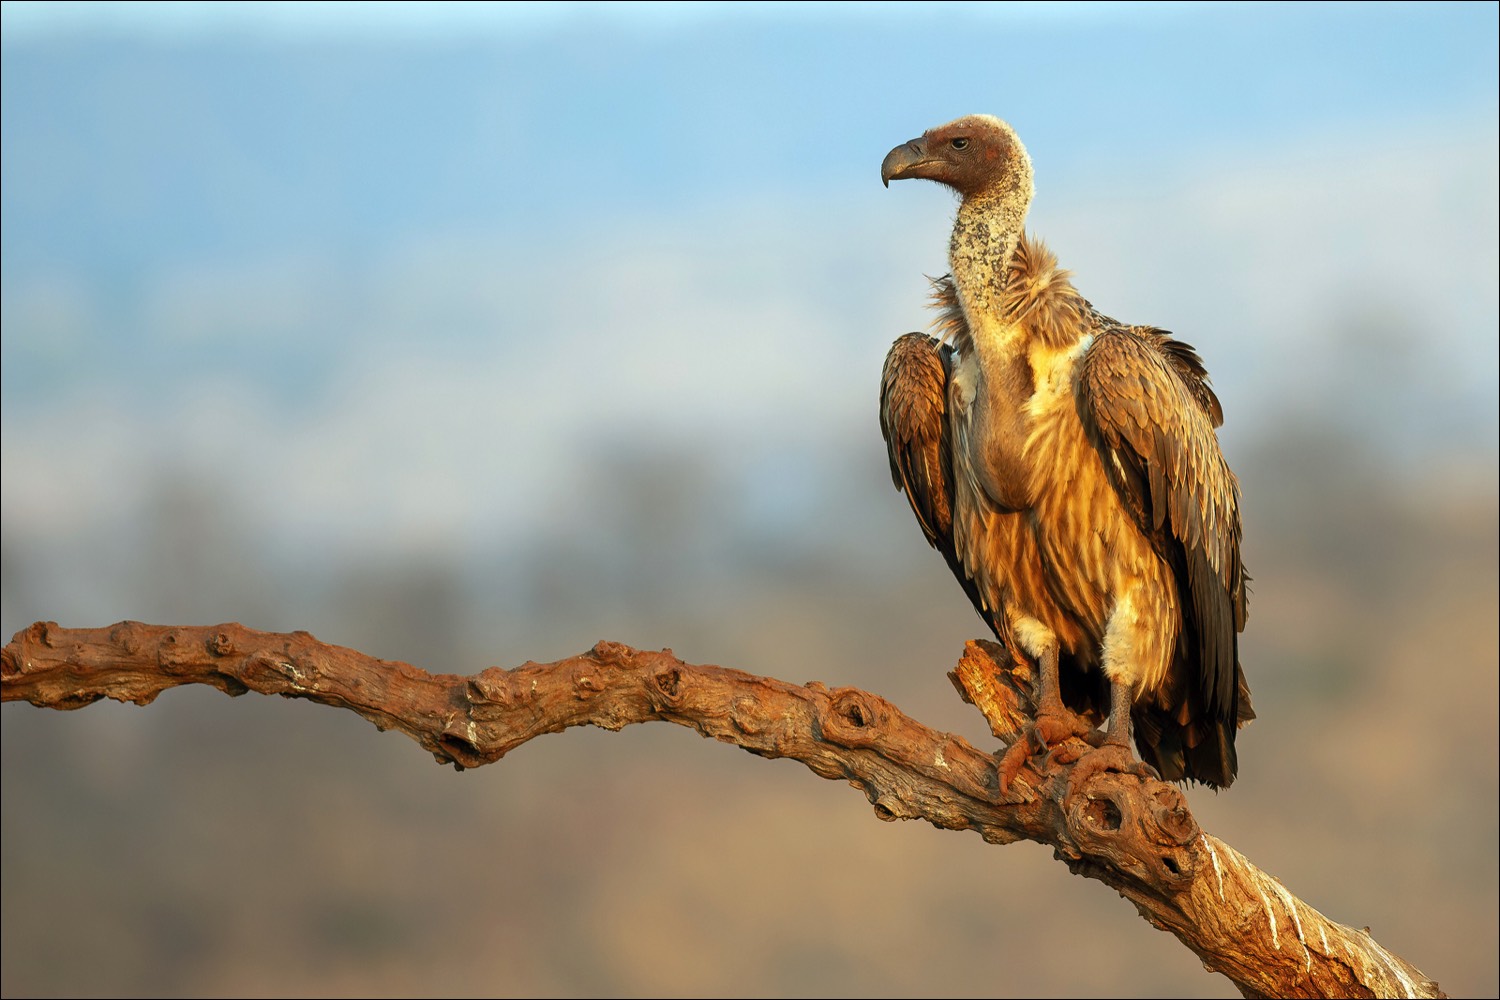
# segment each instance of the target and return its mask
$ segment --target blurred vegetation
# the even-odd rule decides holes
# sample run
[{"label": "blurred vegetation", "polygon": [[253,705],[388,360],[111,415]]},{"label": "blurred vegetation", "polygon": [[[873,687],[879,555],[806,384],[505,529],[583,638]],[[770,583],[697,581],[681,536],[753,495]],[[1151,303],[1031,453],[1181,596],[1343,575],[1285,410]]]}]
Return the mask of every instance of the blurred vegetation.
[{"label": "blurred vegetation", "polygon": [[[676,731],[568,732],[473,774],[435,769],[417,748],[355,719],[308,705],[178,691],[145,710],[109,704],[66,716],[7,705],[3,733],[5,993],[336,994],[467,991],[524,995],[1094,993],[1129,983],[1166,995],[1230,994],[1173,941],[1025,844],[996,850],[963,835],[876,823],[859,795]],[[1200,820],[1332,917],[1359,925],[1445,983],[1483,983],[1494,967],[1483,946],[1496,925],[1496,494],[1443,492],[1441,503],[1391,490],[1360,440],[1290,424],[1246,454],[1247,558],[1257,580],[1244,653],[1262,718],[1243,734],[1243,779],[1224,795],[1189,793]],[[513,552],[402,559],[375,552],[326,565],[272,565],[235,499],[214,487],[165,478],[140,532],[90,586],[126,588],[144,618],[204,622],[238,617],[262,628],[308,627],[324,639],[458,673],[565,655],[606,636],[776,676],[857,684],[885,695],[926,721],[983,741],[983,722],[957,702],[943,674],[978,624],[887,483],[872,446],[811,507],[824,542],[784,541],[723,517],[712,471],[686,454],[619,454],[601,464],[596,523],[574,536],[535,539]],[[23,623],[64,605],[80,571],[9,534],[4,549],[5,620]],[[1071,959],[1079,934],[1091,941],[1088,962]],[[868,534],[836,530],[840,521],[879,526]]]}]

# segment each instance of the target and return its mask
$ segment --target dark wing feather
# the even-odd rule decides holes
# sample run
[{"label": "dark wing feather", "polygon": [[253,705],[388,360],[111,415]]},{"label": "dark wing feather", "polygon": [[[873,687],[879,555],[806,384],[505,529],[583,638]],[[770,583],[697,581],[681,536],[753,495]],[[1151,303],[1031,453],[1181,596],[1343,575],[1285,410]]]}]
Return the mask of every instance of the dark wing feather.
[{"label": "dark wing feather", "polygon": [[1192,347],[1171,337],[1166,331],[1148,327],[1130,327],[1131,331],[1150,340],[1158,347],[1209,417],[1213,428],[1221,427],[1223,420],[1221,404],[1210,386],[1207,372],[1200,357]]},{"label": "dark wing feather", "polygon": [[1223,416],[1198,356],[1186,345],[1155,329],[1103,326],[1081,360],[1076,390],[1080,416],[1123,504],[1177,576],[1184,621],[1176,662],[1188,669],[1186,703],[1173,706],[1183,723],[1203,712],[1214,730],[1185,736],[1189,751],[1204,738],[1222,745],[1216,752],[1232,777],[1234,727],[1253,716],[1238,659],[1237,637],[1247,618],[1247,578],[1240,557],[1239,484],[1222,457],[1215,432]]},{"label": "dark wing feather", "polygon": [[929,543],[938,548],[943,539],[951,537],[951,508],[952,494],[945,412],[946,388],[951,368],[952,348],[918,332],[901,336],[890,348],[883,371],[880,405],[881,430],[887,444],[893,482],[907,497]]},{"label": "dark wing feather", "polygon": [[1004,645],[1011,646],[1008,626],[1001,612],[987,610],[976,584],[965,570],[956,550],[952,524],[954,492],[949,423],[946,413],[948,383],[952,373],[954,347],[919,333],[909,333],[897,339],[887,357],[883,372],[880,405],[881,430],[887,444],[893,483],[906,495],[928,542],[940,552],[977,612]]}]

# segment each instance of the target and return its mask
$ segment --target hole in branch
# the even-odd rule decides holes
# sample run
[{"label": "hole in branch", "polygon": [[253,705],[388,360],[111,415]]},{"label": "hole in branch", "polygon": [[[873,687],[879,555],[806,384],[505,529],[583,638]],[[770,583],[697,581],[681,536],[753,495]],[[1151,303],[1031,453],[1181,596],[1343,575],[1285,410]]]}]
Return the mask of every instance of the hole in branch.
[{"label": "hole in branch", "polygon": [[664,695],[674,700],[680,696],[682,679],[680,671],[674,668],[660,672],[654,678],[656,686]]},{"label": "hole in branch", "polygon": [[1111,800],[1107,798],[1091,798],[1085,814],[1096,828],[1113,831],[1118,830],[1121,825],[1121,813],[1117,805]]}]

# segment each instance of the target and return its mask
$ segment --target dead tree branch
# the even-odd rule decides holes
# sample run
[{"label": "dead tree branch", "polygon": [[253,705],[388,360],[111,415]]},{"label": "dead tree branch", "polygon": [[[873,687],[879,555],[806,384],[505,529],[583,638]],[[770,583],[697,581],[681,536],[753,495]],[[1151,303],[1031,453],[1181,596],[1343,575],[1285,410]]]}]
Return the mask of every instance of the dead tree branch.
[{"label": "dead tree branch", "polygon": [[[613,730],[638,722],[669,721],[765,757],[796,759],[824,778],[846,780],[864,792],[881,820],[922,819],[944,829],[976,831],[991,844],[1027,839],[1051,846],[1073,873],[1100,880],[1131,901],[1150,924],[1175,934],[1210,970],[1228,976],[1245,996],[1324,997],[1442,997],[1439,986],[1363,932],[1329,921],[1231,848],[1199,829],[1178,789],[1154,779],[1137,766],[1075,740],[1026,759],[1002,795],[995,757],[954,736],[921,725],[875,694],[852,688],[795,685],[730,669],[684,663],[667,650],[653,653],[603,641],[586,653],[552,663],[490,668],[472,676],[437,674],[319,642],[308,633],[264,633],[233,624],[210,627],[166,627],[127,622],[100,629],[67,629],[43,621],[17,634],[2,652],[3,700],[73,710],[105,697],[145,705],[169,687],[205,683],[234,696],[249,692],[307,699],[357,712],[381,729],[398,729],[413,738],[442,762],[465,768],[488,764],[539,735],[587,724]],[[971,643],[953,676],[962,693],[985,713],[997,735],[1012,743],[1031,710],[1028,672],[990,643]]]}]

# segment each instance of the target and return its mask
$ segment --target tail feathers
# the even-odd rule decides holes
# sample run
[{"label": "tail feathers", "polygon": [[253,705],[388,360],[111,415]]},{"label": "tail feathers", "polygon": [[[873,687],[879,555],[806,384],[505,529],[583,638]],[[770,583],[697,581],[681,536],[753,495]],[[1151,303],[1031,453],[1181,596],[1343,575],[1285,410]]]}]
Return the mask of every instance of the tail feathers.
[{"label": "tail feathers", "polygon": [[1138,707],[1133,714],[1136,745],[1142,761],[1152,766],[1166,781],[1198,781],[1216,789],[1230,787],[1238,773],[1234,726],[1221,721],[1200,718],[1184,724],[1160,709]]}]

